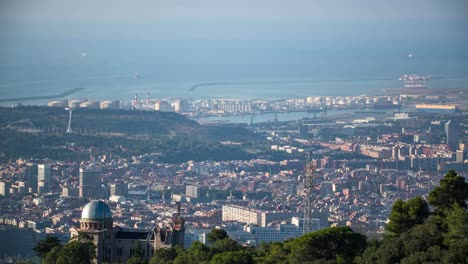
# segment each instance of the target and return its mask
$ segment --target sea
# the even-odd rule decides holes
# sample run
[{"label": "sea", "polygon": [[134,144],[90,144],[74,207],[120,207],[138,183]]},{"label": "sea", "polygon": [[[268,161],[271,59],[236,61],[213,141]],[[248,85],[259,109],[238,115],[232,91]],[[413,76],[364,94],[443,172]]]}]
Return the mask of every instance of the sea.
[{"label": "sea", "polygon": [[[315,37],[309,30],[299,36],[272,33],[266,37],[245,36],[225,37],[207,36],[194,38],[190,36],[174,37],[142,37],[143,32],[134,37],[128,33],[120,38],[118,34],[102,36],[96,33],[89,36],[81,32],[54,33],[53,26],[48,34],[6,34],[0,46],[0,98],[53,95],[78,87],[85,88],[69,97],[72,99],[107,100],[131,101],[136,94],[139,98],[146,98],[147,92],[151,98],[194,98],[280,99],[313,96],[346,96],[378,93],[384,90],[401,88],[403,83],[397,79],[404,74],[429,75],[433,77],[427,84],[428,88],[468,88],[468,63],[467,38],[426,36],[419,34],[410,37],[381,34],[377,36]],[[47,101],[29,101],[22,104],[45,104]],[[10,102],[3,105],[8,105],[20,102]]]}]

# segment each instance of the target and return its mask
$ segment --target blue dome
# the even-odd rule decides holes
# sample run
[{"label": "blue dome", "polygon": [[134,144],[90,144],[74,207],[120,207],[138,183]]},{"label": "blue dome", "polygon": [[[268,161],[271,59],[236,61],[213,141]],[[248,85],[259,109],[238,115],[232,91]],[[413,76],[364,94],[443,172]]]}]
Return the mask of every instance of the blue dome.
[{"label": "blue dome", "polygon": [[82,212],[81,219],[81,220],[94,221],[101,221],[104,219],[112,219],[112,213],[108,205],[105,203],[101,201],[94,200],[85,205]]}]

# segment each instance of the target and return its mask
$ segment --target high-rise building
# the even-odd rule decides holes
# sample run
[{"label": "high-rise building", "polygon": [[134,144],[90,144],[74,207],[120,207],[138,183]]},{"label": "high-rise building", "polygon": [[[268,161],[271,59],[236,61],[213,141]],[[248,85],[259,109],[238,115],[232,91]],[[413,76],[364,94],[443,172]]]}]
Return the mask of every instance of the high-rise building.
[{"label": "high-rise building", "polygon": [[37,194],[41,195],[47,193],[48,191],[46,187],[46,185],[45,181],[39,181],[38,184],[37,190]]},{"label": "high-rise building", "polygon": [[19,194],[23,194],[27,193],[27,184],[23,181],[18,181],[17,188]]},{"label": "high-rise building", "polygon": [[233,221],[265,227],[270,223],[276,221],[283,221],[292,217],[297,216],[297,212],[291,212],[269,211],[259,210],[252,208],[231,204],[227,204],[222,206],[222,221],[228,222]]},{"label": "high-rise building", "polygon": [[[259,246],[262,243],[281,242],[287,239],[295,238],[303,235],[304,222],[302,218],[293,217],[290,224],[281,224],[274,226],[262,227],[253,225],[248,225],[244,227],[244,231],[250,234],[250,235]],[[315,231],[321,229],[320,220],[314,217],[311,221],[311,231]]]},{"label": "high-rise building", "polygon": [[199,197],[199,187],[197,186],[191,185],[187,185],[186,188],[186,195],[190,197],[197,198]]},{"label": "high-rise building", "polygon": [[396,187],[399,191],[400,189],[400,191],[405,189],[406,187],[406,182],[404,178],[402,177],[398,177],[396,180],[395,188]]},{"label": "high-rise building", "polygon": [[8,182],[1,181],[0,184],[0,196],[3,196],[5,198],[9,198],[10,194],[10,183]]},{"label": "high-rise building", "polygon": [[466,152],[463,150],[457,150],[456,153],[456,162],[459,163],[463,163],[466,158]]},{"label": "high-rise building", "polygon": [[126,196],[128,193],[128,184],[123,182],[113,182],[115,183],[110,183],[110,195],[113,196]]},{"label": "high-rise building", "polygon": [[79,169],[79,196],[87,198],[94,198],[94,199],[102,197],[101,184],[101,176],[102,172],[101,168],[97,167],[91,167],[83,168],[83,167]]},{"label": "high-rise building", "polygon": [[25,177],[24,177],[27,184],[28,188],[31,188],[32,193],[37,191],[38,175],[38,165],[35,163],[27,163],[26,166],[25,173]]},{"label": "high-rise building", "polygon": [[[37,188],[38,193],[45,193],[49,191],[51,183],[51,176],[52,172],[51,170],[51,166],[47,164],[38,164],[37,175],[38,190]],[[42,187],[41,192],[39,189]]]},{"label": "high-rise building", "polygon": [[458,125],[454,122],[450,120],[449,121],[445,123],[445,129],[446,143],[452,150],[456,150],[458,148],[459,132]]},{"label": "high-rise building", "polygon": [[358,184],[359,191],[363,192],[364,193],[369,191],[370,189],[370,184],[366,181],[359,181]]},{"label": "high-rise building", "polygon": [[62,188],[62,196],[67,197],[78,197],[79,195],[79,189],[75,187],[72,187],[66,186]]}]

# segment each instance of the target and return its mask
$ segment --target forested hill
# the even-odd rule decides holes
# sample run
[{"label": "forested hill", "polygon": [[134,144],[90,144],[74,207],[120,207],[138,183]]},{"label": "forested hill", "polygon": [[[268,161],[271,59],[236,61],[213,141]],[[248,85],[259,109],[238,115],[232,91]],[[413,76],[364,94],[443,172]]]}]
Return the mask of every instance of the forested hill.
[{"label": "forested hill", "polygon": [[[182,136],[195,137],[201,140],[213,141],[226,140],[246,140],[251,139],[254,135],[244,128],[229,126],[204,126],[177,113],[171,112],[128,110],[77,109],[72,112],[72,129],[77,133],[90,133],[94,132],[121,133],[128,135],[135,135],[144,134],[150,136]],[[0,127],[15,126],[31,127],[51,131],[51,129],[67,129],[69,113],[62,108],[35,106],[25,106],[9,108],[0,107]],[[14,122],[15,124],[9,125]]]},{"label": "forested hill", "polygon": [[[72,114],[71,133],[65,133],[68,124],[69,112],[61,108],[32,106],[9,108],[0,108],[0,145],[3,158],[33,157],[38,158],[67,159],[79,160],[85,157],[89,157],[89,152],[82,150],[93,148],[96,154],[112,153],[122,156],[138,155],[158,152],[162,161],[171,162],[180,162],[192,160],[250,159],[252,155],[243,151],[244,146],[253,144],[257,139],[255,134],[240,126],[205,126],[176,113],[151,111],[80,109],[74,110]],[[242,142],[241,146],[225,146],[219,143],[223,141]],[[66,144],[74,142],[73,148]]]}]

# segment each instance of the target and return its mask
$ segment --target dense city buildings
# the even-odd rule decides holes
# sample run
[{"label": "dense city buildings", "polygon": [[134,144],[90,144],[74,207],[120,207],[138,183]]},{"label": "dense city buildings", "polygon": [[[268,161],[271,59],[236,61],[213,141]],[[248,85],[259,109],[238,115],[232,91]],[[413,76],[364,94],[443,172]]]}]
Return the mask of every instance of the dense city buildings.
[{"label": "dense city buildings", "polygon": [[[144,248],[144,258],[150,259],[155,250],[178,245],[186,248],[198,241],[209,244],[206,237],[213,228],[224,228],[230,237],[242,245],[259,246],[264,242],[284,241],[304,234],[304,219],[308,197],[311,208],[308,230],[314,231],[332,226],[345,226],[373,238],[382,238],[393,203],[398,199],[408,199],[418,196],[426,197],[446,172],[453,169],[462,175],[468,173],[466,107],[457,103],[457,98],[445,98],[443,102],[457,104],[457,112],[422,112],[413,105],[433,100],[429,97],[394,96],[331,97],[311,96],[305,98],[274,100],[173,100],[135,99],[130,109],[110,110],[92,109],[82,110],[83,102],[75,105],[76,116],[81,115],[82,121],[73,127],[73,132],[68,134],[56,127],[34,129],[30,127],[10,126],[6,132],[30,136],[58,137],[65,134],[70,141],[50,146],[55,150],[63,150],[68,156],[47,157],[42,155],[4,159],[0,165],[0,224],[5,232],[25,232],[23,242],[38,241],[48,234],[53,234],[65,242],[83,232],[92,237],[97,250],[97,263],[126,261],[134,252],[136,241]],[[207,125],[196,123],[170,110],[194,118],[206,115],[221,115],[215,118],[249,113],[244,123],[211,122]],[[283,114],[302,113],[308,116],[299,120],[282,120],[277,116],[260,121],[261,116],[273,112]],[[111,125],[109,129],[94,129],[84,126],[86,118]],[[309,158],[311,171],[311,188],[307,189],[305,166]],[[79,139],[96,140],[93,147]],[[10,248],[1,251],[9,255],[17,252]],[[211,141],[198,140],[208,134]],[[181,130],[177,130],[181,124],[189,124]],[[58,111],[53,107],[43,111]],[[197,131],[186,136],[185,131]],[[224,132],[219,136],[214,129]],[[241,153],[233,158],[232,153]]]}]

